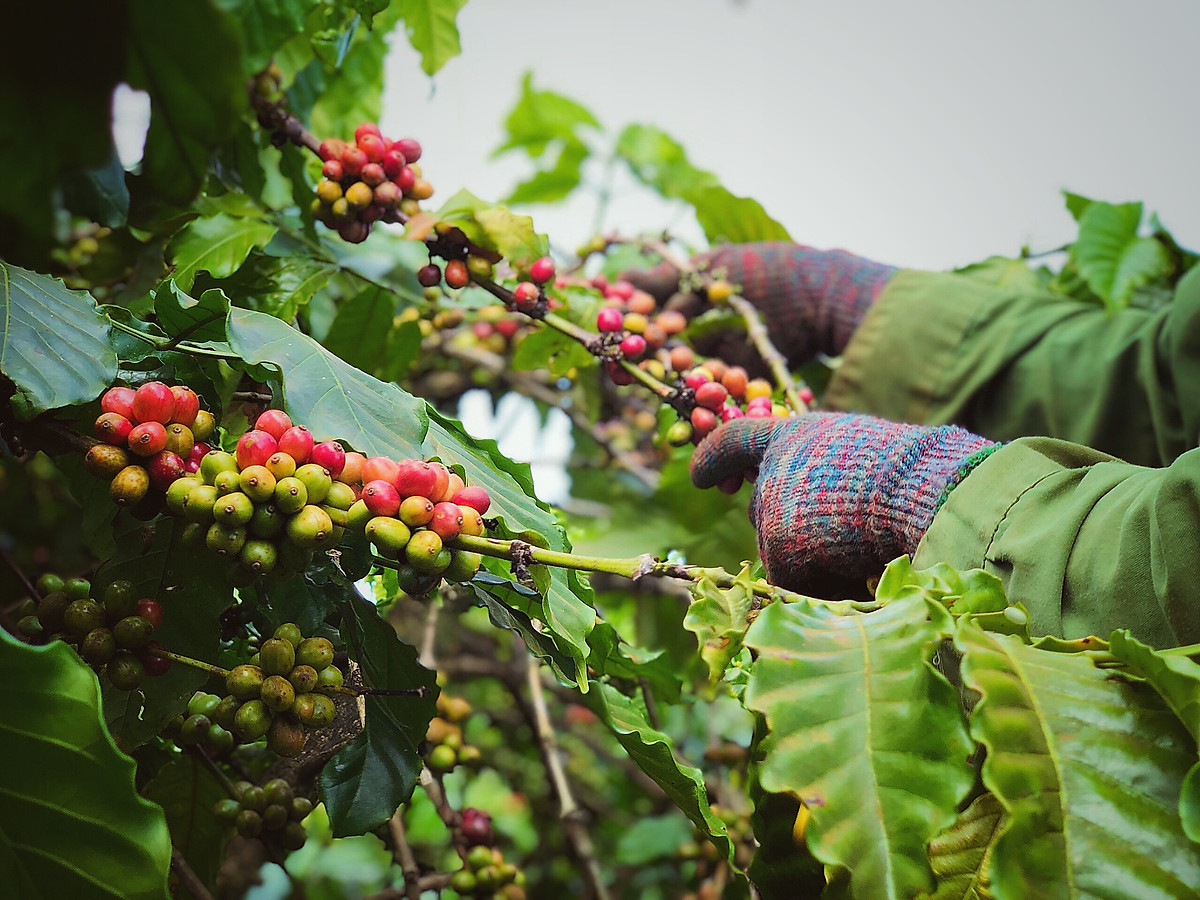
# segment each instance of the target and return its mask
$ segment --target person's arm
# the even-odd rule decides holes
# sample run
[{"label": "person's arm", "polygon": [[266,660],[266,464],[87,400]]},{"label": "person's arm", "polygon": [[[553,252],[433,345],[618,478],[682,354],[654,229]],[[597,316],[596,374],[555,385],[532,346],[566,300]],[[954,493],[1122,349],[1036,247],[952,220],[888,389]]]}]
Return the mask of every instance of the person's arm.
[{"label": "person's arm", "polygon": [[949,494],[917,548],[913,563],[919,567],[945,562],[960,568],[984,568],[1003,579],[1009,598],[1026,604],[1035,633],[1072,638],[1095,634],[1105,637],[1115,628],[1129,628],[1137,638],[1159,648],[1200,641],[1200,469],[1200,450],[1187,451],[1166,468],[1141,468],[1075,444],[1043,438],[1026,438],[999,448]]},{"label": "person's arm", "polygon": [[1142,465],[1165,465],[1197,444],[1200,431],[1200,269],[1184,277],[1169,308],[1153,312],[1134,308],[1110,313],[1097,305],[989,285],[966,276],[901,270],[890,279],[850,340],[825,399],[830,408],[862,412],[894,420],[926,424],[955,423],[997,441],[1044,434],[1087,446]]},{"label": "person's arm", "polygon": [[1200,582],[1195,575],[1200,554],[1200,449],[1189,451],[1167,468],[1143,468],[1069,442],[1031,437],[1001,446],[958,427],[897,424],[866,415],[821,413],[780,420],[734,419],[703,439],[692,457],[692,480],[699,487],[718,485],[733,474],[757,477],[749,514],[757,530],[760,553],[770,581],[785,588],[836,598],[847,580],[861,583],[898,555],[912,554],[918,568],[944,561],[959,568],[985,568],[1004,580],[1010,599],[1026,604],[1034,632],[1074,638],[1128,627],[1138,639],[1159,647],[1200,641]]}]

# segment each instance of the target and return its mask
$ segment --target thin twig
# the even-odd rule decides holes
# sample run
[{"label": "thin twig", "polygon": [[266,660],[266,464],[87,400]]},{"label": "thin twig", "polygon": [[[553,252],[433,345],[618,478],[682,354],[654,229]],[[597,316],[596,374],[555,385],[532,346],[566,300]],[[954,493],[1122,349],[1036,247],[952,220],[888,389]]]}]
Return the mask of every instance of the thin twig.
[{"label": "thin twig", "polygon": [[729,297],[727,302],[742,318],[746,325],[748,336],[758,352],[770,370],[777,384],[782,388],[788,404],[795,412],[802,413],[807,411],[807,406],[801,399],[794,380],[789,370],[785,359],[772,342],[758,310],[745,298],[736,294]]},{"label": "thin twig", "polygon": [[32,599],[36,602],[41,599],[36,587],[6,548],[0,547],[0,557],[9,568],[13,571],[24,586]]},{"label": "thin twig", "polygon": [[517,392],[562,410],[571,420],[573,424],[596,442],[612,462],[634,475],[648,487],[652,488],[657,484],[659,473],[645,466],[630,454],[614,446],[611,441],[599,433],[594,423],[575,405],[561,406],[561,394],[532,376],[516,374],[509,369],[506,360],[501,356],[479,348],[455,346],[451,343],[445,343],[438,350],[442,354],[474,365],[503,380]]},{"label": "thin twig", "polygon": [[269,393],[256,392],[252,391],[236,391],[232,394],[231,401],[235,402],[264,403],[269,403],[273,401],[273,395]]},{"label": "thin twig", "polygon": [[435,658],[435,649],[437,626],[441,604],[440,598],[435,598],[428,606],[419,658],[421,665],[432,671],[437,669],[437,664]]},{"label": "thin twig", "polygon": [[419,900],[421,894],[420,879],[420,871],[411,847],[408,842],[403,821],[403,807],[397,809],[389,821],[388,825],[393,845],[393,852],[400,865],[405,884],[405,896],[410,900]]},{"label": "thin twig", "polygon": [[594,897],[598,900],[608,900],[609,895],[601,874],[591,839],[581,815],[582,811],[575,800],[562,764],[558,742],[550,720],[540,677],[540,665],[531,655],[526,654],[527,682],[539,749],[560,806],[559,816],[576,857],[583,868]]},{"label": "thin twig", "polygon": [[192,869],[178,849],[172,846],[171,863],[181,884],[195,900],[214,900],[212,895],[200,879]]},{"label": "thin twig", "polygon": [[462,833],[462,822],[460,814],[450,805],[440,778],[433,775],[428,768],[423,768],[419,776],[418,782],[429,798],[442,821],[451,832],[452,840],[456,851],[465,862],[468,849],[467,843]]}]

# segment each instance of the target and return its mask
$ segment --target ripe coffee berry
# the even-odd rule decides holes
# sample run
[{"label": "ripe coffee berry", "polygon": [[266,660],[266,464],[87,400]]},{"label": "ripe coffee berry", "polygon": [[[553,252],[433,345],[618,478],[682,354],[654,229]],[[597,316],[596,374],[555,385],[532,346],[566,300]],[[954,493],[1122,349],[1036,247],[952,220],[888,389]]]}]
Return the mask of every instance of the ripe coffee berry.
[{"label": "ripe coffee berry", "polygon": [[534,283],[528,281],[524,281],[519,283],[513,291],[513,305],[518,309],[525,311],[533,310],[540,296],[540,292],[538,288]]},{"label": "ripe coffee berry", "polygon": [[603,307],[597,315],[597,327],[600,332],[615,332],[623,330],[624,326],[624,318],[620,310],[614,307]]},{"label": "ripe coffee berry", "polygon": [[529,274],[531,279],[538,284],[546,284],[554,279],[556,273],[555,262],[549,257],[542,257],[535,261],[530,267]]},{"label": "ripe coffee berry", "polygon": [[447,285],[452,288],[457,289],[466,287],[470,282],[470,274],[464,260],[452,260],[446,263],[444,275]]}]

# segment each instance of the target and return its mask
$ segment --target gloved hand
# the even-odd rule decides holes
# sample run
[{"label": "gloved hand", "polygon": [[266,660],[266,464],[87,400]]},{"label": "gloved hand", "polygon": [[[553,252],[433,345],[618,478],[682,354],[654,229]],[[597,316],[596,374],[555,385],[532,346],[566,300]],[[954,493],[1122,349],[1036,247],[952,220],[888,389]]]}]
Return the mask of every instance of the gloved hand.
[{"label": "gloved hand", "polygon": [[858,414],[816,413],[780,420],[738,418],[720,427],[700,443],[691,460],[691,477],[696,487],[712,487],[734,474],[758,472],[749,513],[757,531],[760,554],[770,582],[789,589],[814,591],[814,586],[876,576],[888,562],[901,555],[913,553],[948,492],[999,445],[955,426],[929,427],[906,425]]},{"label": "gloved hand", "polygon": [[[852,334],[896,269],[841,250],[824,251],[788,242],[728,244],[695,258],[694,263],[715,277],[723,271],[725,280],[740,286],[742,295],[761,312],[772,340],[794,369],[808,362],[819,353],[835,356],[843,351]],[[707,308],[707,301],[696,293],[678,294],[679,273],[672,265],[664,264],[649,270],[624,272],[623,278],[690,318]],[[727,354],[714,348],[697,348],[709,355],[715,353],[730,362],[743,356],[734,349]]]}]

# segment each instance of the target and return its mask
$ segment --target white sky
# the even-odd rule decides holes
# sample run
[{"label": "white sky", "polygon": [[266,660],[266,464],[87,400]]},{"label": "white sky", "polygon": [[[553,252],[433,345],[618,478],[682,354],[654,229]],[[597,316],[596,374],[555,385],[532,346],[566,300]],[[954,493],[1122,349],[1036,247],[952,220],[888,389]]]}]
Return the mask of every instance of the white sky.
[{"label": "white sky", "polygon": [[[419,70],[416,55],[398,34],[388,61],[384,133],[418,136],[426,148],[425,171],[443,199],[462,186],[489,200],[504,194],[526,170],[517,157],[488,160],[525,70],[533,71],[535,84],[582,101],[613,132],[631,121],[657,124],[682,142],[694,163],[715,173],[731,190],[756,198],[801,242],[823,247],[840,246],[893,264],[941,269],[1030,245],[1040,250],[1066,242],[1074,233],[1058,192],[1062,187],[1112,201],[1144,199],[1185,244],[1200,245],[1200,135],[1194,113],[1200,62],[1195,46],[1200,6],[1187,2],[1087,0],[1055,2],[809,2],[805,0],[608,0],[602,3],[559,0],[471,0],[457,16],[464,50],[430,82]],[[572,248],[590,233],[594,202],[583,201],[564,211],[539,205],[526,210],[558,246]],[[623,193],[605,225],[633,231],[680,224],[672,211]]]}]

